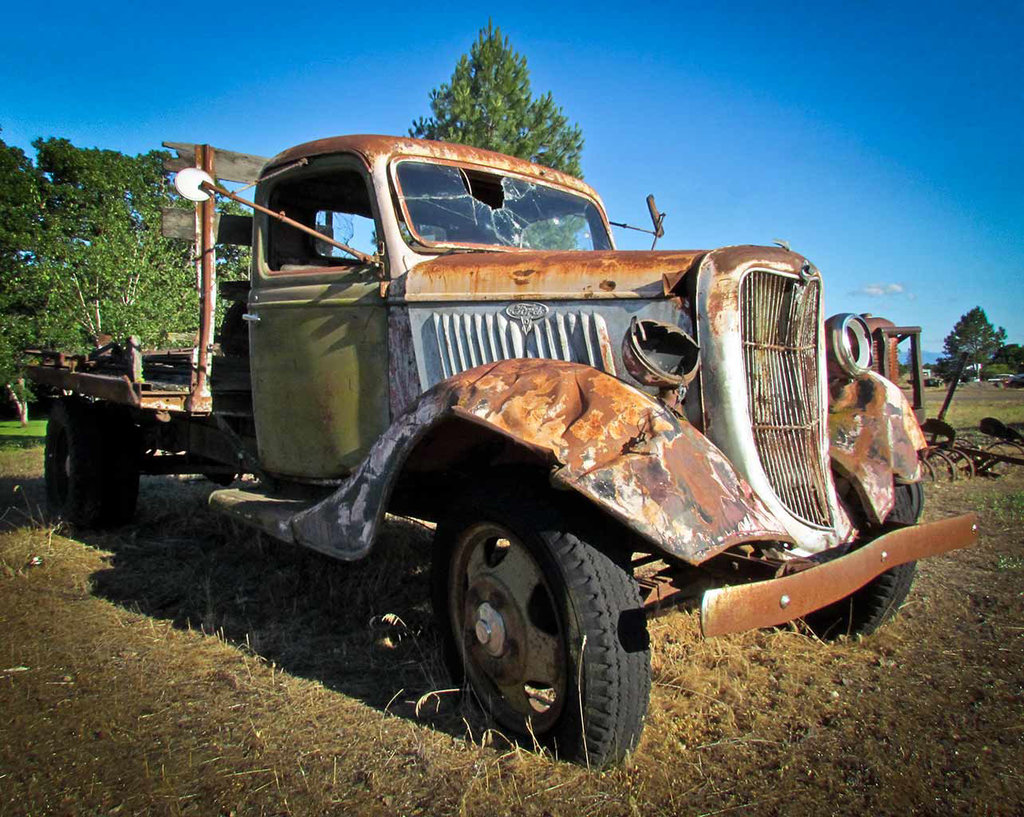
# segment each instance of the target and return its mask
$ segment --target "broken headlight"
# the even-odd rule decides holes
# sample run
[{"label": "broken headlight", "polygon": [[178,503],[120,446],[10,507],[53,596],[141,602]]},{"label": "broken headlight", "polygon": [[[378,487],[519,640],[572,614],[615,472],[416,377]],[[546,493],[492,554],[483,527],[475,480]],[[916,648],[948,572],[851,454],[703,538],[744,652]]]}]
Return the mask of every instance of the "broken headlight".
[{"label": "broken headlight", "polygon": [[840,313],[829,318],[825,323],[825,336],[828,371],[830,378],[857,378],[869,371],[871,362],[871,344],[869,328],[863,318],[851,313]]},{"label": "broken headlight", "polygon": [[677,327],[663,322],[633,317],[623,341],[622,350],[625,367],[632,377],[642,384],[663,389],[674,389],[688,385],[698,371],[700,362],[698,345],[688,334]]}]

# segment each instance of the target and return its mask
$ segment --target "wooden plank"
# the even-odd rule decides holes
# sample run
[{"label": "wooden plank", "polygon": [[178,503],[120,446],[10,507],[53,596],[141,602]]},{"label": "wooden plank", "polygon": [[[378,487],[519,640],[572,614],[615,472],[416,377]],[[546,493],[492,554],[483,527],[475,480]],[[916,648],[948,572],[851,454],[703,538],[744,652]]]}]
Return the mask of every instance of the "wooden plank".
[{"label": "wooden plank", "polygon": [[[249,184],[257,180],[263,167],[270,160],[265,157],[214,148],[216,175],[219,180]],[[195,144],[163,142],[163,146],[177,152],[178,156],[164,160],[164,170],[173,173],[185,168],[196,166]]]},{"label": "wooden plank", "polygon": [[264,166],[270,158],[219,149],[215,149],[215,165],[218,178],[225,180],[249,184],[256,181],[259,177]]},{"label": "wooden plank", "polygon": [[181,143],[163,142],[162,145],[176,152],[178,156],[173,156],[164,160],[163,165],[166,172],[171,173],[175,173],[187,167],[191,167],[195,166],[195,145]]},{"label": "wooden plank", "polygon": [[176,208],[162,207],[161,233],[166,238],[195,241],[195,215],[194,210],[187,210]]},{"label": "wooden plank", "polygon": [[127,376],[102,375],[78,373],[52,367],[40,366],[31,366],[26,368],[26,372],[31,380],[40,384],[112,402],[136,406],[140,404],[139,397]]},{"label": "wooden plank", "polygon": [[[250,246],[252,238],[252,217],[241,215],[224,215],[216,214],[215,219],[215,231],[217,243]],[[193,210],[185,210],[167,207],[162,209],[161,233],[164,237],[195,242],[195,214]]]}]

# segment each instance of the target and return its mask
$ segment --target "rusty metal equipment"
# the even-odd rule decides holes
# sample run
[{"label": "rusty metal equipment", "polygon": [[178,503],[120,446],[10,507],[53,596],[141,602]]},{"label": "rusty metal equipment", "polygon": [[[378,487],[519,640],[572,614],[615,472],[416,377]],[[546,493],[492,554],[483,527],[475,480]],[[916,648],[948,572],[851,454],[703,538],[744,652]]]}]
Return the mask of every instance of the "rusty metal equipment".
[{"label": "rusty metal equipment", "polygon": [[923,384],[923,368],[920,341],[920,327],[896,326],[886,319],[868,315],[861,315],[870,330],[872,349],[872,368],[894,383],[899,379],[899,344],[910,340],[910,379],[912,391],[911,404],[929,444],[919,451],[923,478],[933,481],[955,481],[981,475],[995,476],[1006,470],[1008,465],[1024,465],[1024,438],[1021,433],[995,418],[983,418],[978,431],[993,439],[977,446],[958,438],[956,430],[944,421],[967,363],[966,353],[960,358],[937,417],[924,419]]},{"label": "rusty metal equipment", "polygon": [[1024,465],[1024,435],[993,417],[983,418],[979,425],[979,431],[993,440],[979,447],[957,439],[957,431],[943,419],[951,403],[967,361],[966,353],[960,359],[937,417],[925,420],[921,427],[929,439],[929,444],[918,452],[924,477],[933,481],[969,479],[977,475],[997,476],[1009,465]]},{"label": "rusty metal equipment", "polygon": [[870,331],[871,337],[873,367],[880,374],[893,382],[897,382],[899,378],[899,345],[905,341],[909,341],[909,358],[911,374],[912,400],[911,405],[919,420],[924,419],[924,405],[923,401],[924,387],[922,355],[920,339],[921,326],[897,326],[886,319],[865,314],[861,316],[865,321]]},{"label": "rusty metal equipment", "polygon": [[1024,437],[1017,430],[1007,426],[996,418],[986,417],[979,423],[979,430],[993,440],[981,446],[967,444],[957,439],[957,432],[952,426],[937,418],[931,418],[922,423],[922,429],[930,438],[929,445],[919,452],[924,477],[933,481],[968,479],[977,475],[996,476],[1004,472],[1007,465],[1024,465]]}]

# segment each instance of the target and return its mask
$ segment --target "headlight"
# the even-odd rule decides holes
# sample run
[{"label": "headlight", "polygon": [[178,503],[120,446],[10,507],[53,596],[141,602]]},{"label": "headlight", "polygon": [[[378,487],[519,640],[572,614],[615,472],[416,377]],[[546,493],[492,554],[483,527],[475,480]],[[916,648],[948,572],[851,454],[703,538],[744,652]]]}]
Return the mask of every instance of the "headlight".
[{"label": "headlight", "polygon": [[656,321],[634,317],[623,340],[622,350],[625,367],[632,377],[642,384],[662,388],[676,388],[687,385],[697,373],[700,361],[698,345],[689,335],[674,325]]},{"label": "headlight", "polygon": [[825,323],[825,335],[828,370],[830,378],[857,378],[869,371],[871,362],[871,344],[870,333],[866,323],[860,316],[850,313],[840,313],[829,318]]}]

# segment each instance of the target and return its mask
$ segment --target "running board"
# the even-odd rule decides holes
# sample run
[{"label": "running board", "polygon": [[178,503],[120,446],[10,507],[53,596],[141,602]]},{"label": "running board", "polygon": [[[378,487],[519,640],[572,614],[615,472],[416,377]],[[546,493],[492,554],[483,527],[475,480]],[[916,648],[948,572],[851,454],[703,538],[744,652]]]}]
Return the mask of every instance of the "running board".
[{"label": "running board", "polygon": [[248,490],[229,488],[215,491],[209,497],[208,503],[211,509],[257,529],[283,542],[292,543],[296,542],[290,522],[294,516],[315,504],[312,500],[281,498],[258,489]]}]

